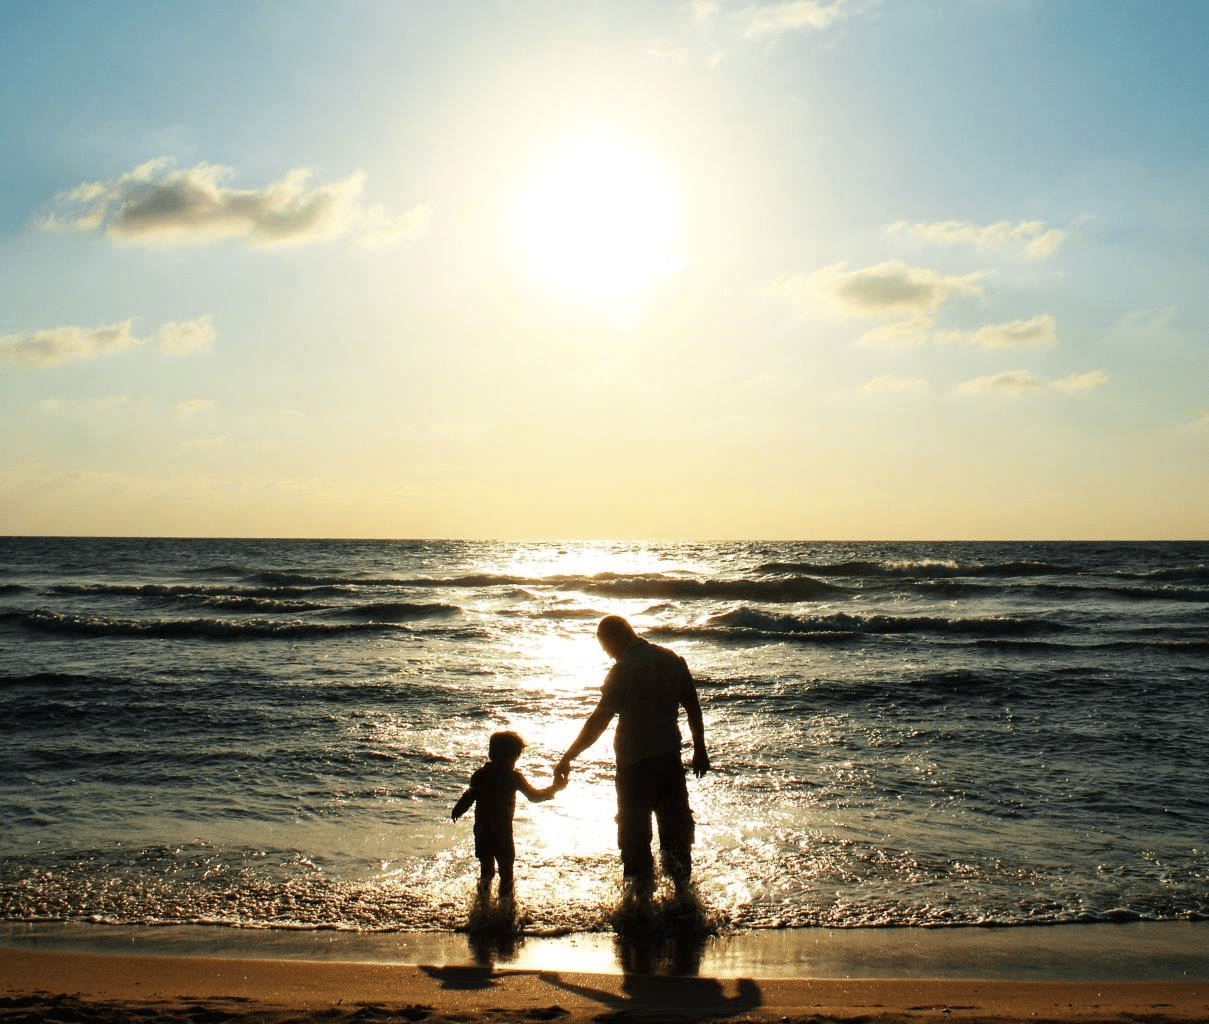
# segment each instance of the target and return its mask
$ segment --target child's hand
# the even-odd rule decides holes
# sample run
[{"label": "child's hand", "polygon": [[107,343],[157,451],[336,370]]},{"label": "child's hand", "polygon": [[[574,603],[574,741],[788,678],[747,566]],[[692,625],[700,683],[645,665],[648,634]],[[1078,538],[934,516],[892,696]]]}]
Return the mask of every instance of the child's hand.
[{"label": "child's hand", "polygon": [[462,812],[461,812],[456,809],[451,813],[451,819],[456,822],[462,816]]},{"label": "child's hand", "polygon": [[556,793],[561,791],[567,787],[569,780],[568,776],[564,775],[555,775],[554,779],[551,786],[552,791]]}]

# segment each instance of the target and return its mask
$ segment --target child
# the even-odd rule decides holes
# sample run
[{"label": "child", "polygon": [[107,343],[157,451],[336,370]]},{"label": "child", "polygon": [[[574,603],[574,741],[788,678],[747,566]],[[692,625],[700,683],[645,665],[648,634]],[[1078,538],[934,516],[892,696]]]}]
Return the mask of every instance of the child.
[{"label": "child", "polygon": [[475,856],[480,860],[479,894],[485,898],[489,893],[497,864],[499,873],[499,896],[502,901],[511,896],[513,887],[514,846],[512,830],[516,796],[518,789],[532,802],[542,802],[550,799],[567,784],[566,779],[558,780],[545,789],[534,789],[514,766],[525,746],[523,739],[514,732],[496,732],[489,739],[489,761],[472,774],[469,787],[454,806],[451,817],[456,821],[475,803]]}]

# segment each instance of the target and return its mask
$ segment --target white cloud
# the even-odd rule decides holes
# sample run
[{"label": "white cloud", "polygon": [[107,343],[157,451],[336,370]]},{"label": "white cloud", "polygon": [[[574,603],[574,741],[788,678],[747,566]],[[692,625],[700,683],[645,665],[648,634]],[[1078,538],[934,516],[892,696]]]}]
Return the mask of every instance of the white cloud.
[{"label": "white cloud", "polygon": [[718,0],[692,0],[690,8],[695,19],[704,21],[710,19],[718,10],[720,5]]},{"label": "white cloud", "polygon": [[182,354],[211,350],[216,335],[212,314],[206,314],[194,320],[183,322],[169,322],[160,327],[154,335],[157,346],[163,351],[176,354]]},{"label": "white cloud", "polygon": [[120,323],[90,328],[69,326],[4,335],[0,335],[0,365],[41,368],[54,366],[77,360],[106,356],[139,347],[144,343],[132,333],[133,320],[129,319]]},{"label": "white cloud", "polygon": [[921,346],[931,341],[933,337],[932,330],[935,324],[934,318],[926,316],[917,316],[910,319],[883,324],[866,331],[858,340],[858,344],[876,347],[891,347],[900,348]]},{"label": "white cloud", "polygon": [[1058,381],[1048,382],[1025,370],[1016,370],[970,380],[961,385],[959,390],[968,393],[1004,392],[1013,395],[1049,391],[1057,391],[1069,394],[1092,389],[1106,383],[1111,376],[1102,369],[1073,375]]},{"label": "white cloud", "polygon": [[58,210],[42,220],[47,228],[100,232],[117,241],[133,244],[172,246],[204,244],[224,239],[238,239],[259,247],[324,242],[350,233],[365,245],[381,245],[418,232],[426,225],[432,210],[424,205],[392,218],[379,207],[366,208],[360,202],[365,176],[361,171],[327,185],[312,185],[312,172],[303,168],[288,171],[281,180],[257,189],[236,189],[227,185],[235,171],[222,165],[203,163],[181,171],[166,156],[150,160],[108,182],[88,182],[55,197]]},{"label": "white cloud", "polygon": [[787,299],[803,310],[818,309],[841,318],[855,317],[917,320],[935,311],[953,295],[983,295],[983,290],[978,281],[986,274],[978,272],[962,276],[945,275],[931,269],[912,267],[900,261],[890,261],[852,271],[841,261],[813,273],[798,273],[780,276],[765,289],[764,295]]},{"label": "white cloud", "polygon": [[1003,372],[995,375],[972,379],[962,384],[960,390],[971,393],[1001,391],[1016,395],[1032,391],[1044,390],[1046,386],[1044,382],[1029,371],[1019,370]]},{"label": "white cloud", "polygon": [[884,391],[897,392],[918,391],[927,387],[927,381],[922,378],[901,378],[890,375],[884,375],[869,381],[861,389],[867,393],[874,393]]},{"label": "white cloud", "polygon": [[938,342],[986,348],[1011,348],[1048,346],[1057,343],[1058,337],[1055,320],[1050,314],[1043,314],[1027,320],[985,326],[973,332],[955,331],[938,332],[935,337]]},{"label": "white cloud", "polygon": [[1093,389],[1106,383],[1112,376],[1105,370],[1096,370],[1071,375],[1061,380],[1053,382],[1053,387],[1065,393],[1074,393]]},{"label": "white cloud", "polygon": [[818,0],[790,0],[786,2],[763,5],[746,9],[741,16],[746,23],[743,36],[751,37],[794,30],[807,27],[821,31],[846,15],[847,0],[833,0],[829,4]]},{"label": "white cloud", "polygon": [[55,328],[0,335],[0,365],[22,368],[47,368],[74,361],[103,357],[143,347],[150,341],[164,351],[178,353],[200,351],[211,347],[215,336],[211,313],[192,321],[167,323],[144,339],[133,334],[133,318],[120,323],[90,328],[69,325]]},{"label": "white cloud", "polygon": [[1209,414],[1206,414],[1193,421],[1192,425],[1193,429],[1198,429],[1209,430]]},{"label": "white cloud", "polygon": [[178,403],[175,408],[178,413],[186,416],[209,411],[214,408],[216,404],[214,400],[197,398],[183,401]]},{"label": "white cloud", "polygon": [[1051,227],[1043,220],[1026,221],[1016,224],[1006,221],[985,225],[949,220],[938,222],[923,222],[911,223],[900,221],[887,226],[886,231],[893,235],[905,235],[931,244],[944,245],[967,244],[986,250],[1007,251],[1018,250],[1031,259],[1040,259],[1055,253],[1069,235],[1065,229]]},{"label": "white cloud", "polygon": [[432,218],[435,208],[430,204],[421,204],[395,217],[388,217],[381,206],[370,207],[366,210],[359,233],[354,236],[354,241],[359,245],[366,248],[380,248],[405,239],[418,237],[426,229]]}]

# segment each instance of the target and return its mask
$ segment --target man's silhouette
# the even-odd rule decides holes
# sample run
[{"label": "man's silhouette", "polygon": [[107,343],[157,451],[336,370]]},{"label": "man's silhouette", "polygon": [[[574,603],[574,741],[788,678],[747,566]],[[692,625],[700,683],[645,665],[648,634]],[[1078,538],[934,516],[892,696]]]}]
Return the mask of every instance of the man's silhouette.
[{"label": "man's silhouette", "polygon": [[607,616],[598,624],[597,639],[615,662],[602,687],[602,696],[577,737],[555,768],[555,779],[566,779],[572,760],[599,738],[616,714],[618,721],[615,737],[618,841],[625,879],[636,891],[650,893],[654,882],[651,815],[657,820],[663,869],[679,887],[690,881],[694,822],[688,799],[685,769],[681,762],[681,739],[677,721],[679,708],[684,707],[693,742],[692,770],[700,778],[711,768],[706,750],[703,720],[694,681],[684,660],[671,651],[638,637],[628,622],[619,616]]}]

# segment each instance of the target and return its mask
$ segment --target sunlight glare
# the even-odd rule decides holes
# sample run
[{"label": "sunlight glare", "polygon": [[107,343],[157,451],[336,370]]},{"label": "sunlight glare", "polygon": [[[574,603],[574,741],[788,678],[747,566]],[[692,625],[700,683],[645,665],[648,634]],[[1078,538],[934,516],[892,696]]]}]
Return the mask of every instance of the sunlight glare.
[{"label": "sunlight glare", "polygon": [[673,182],[663,165],[649,154],[618,140],[594,137],[577,140],[552,153],[537,169],[521,196],[515,211],[515,235],[528,267],[536,274],[585,301],[605,304],[632,301],[639,291],[684,266],[679,251],[679,205]]}]

